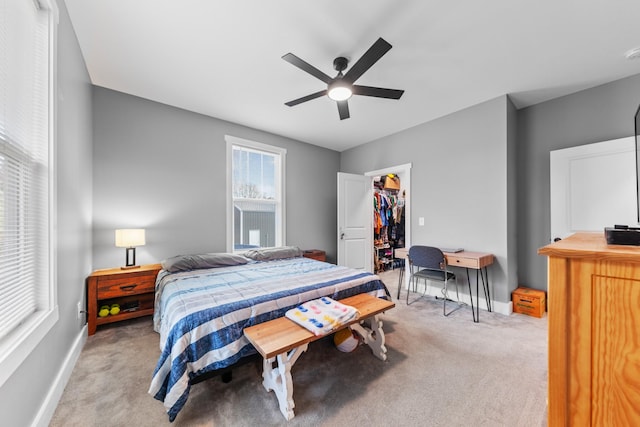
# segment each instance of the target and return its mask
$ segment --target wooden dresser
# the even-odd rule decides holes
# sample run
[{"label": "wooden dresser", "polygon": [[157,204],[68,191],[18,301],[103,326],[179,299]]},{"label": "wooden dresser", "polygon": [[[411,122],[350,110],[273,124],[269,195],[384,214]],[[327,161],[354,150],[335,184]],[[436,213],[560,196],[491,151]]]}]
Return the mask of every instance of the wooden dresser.
[{"label": "wooden dresser", "polygon": [[603,233],[580,233],[542,248],[537,252],[548,257],[548,319],[549,337],[548,426],[640,426],[640,246],[607,245]]}]

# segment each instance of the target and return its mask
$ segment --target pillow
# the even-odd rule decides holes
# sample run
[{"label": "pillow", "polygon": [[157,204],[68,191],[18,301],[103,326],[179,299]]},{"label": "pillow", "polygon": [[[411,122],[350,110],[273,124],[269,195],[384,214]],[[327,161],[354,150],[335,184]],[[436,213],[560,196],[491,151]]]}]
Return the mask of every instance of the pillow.
[{"label": "pillow", "polygon": [[269,248],[262,249],[258,249],[250,250],[244,253],[244,257],[249,258],[256,261],[268,261],[272,260],[298,257],[302,257],[302,251],[298,247],[292,246],[285,246],[281,247]]},{"label": "pillow", "polygon": [[229,253],[209,253],[205,254],[185,255],[176,256],[163,260],[161,263],[163,269],[172,273],[175,272],[192,270],[197,269],[214,268],[244,264],[248,263],[248,259],[242,256]]}]

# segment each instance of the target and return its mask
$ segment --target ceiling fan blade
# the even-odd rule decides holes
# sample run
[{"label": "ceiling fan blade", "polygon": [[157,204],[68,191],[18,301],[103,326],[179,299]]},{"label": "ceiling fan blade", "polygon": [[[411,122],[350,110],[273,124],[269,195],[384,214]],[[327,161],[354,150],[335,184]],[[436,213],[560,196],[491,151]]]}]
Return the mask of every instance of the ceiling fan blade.
[{"label": "ceiling fan blade", "polygon": [[394,99],[399,99],[403,94],[405,90],[400,90],[384,88],[365,86],[357,85],[353,85],[352,90],[353,94],[358,95],[369,96],[374,97]]},{"label": "ceiling fan blade", "polygon": [[372,66],[385,54],[390,50],[392,46],[382,38],[379,38],[346,73],[342,79],[350,83],[355,82],[358,78]]},{"label": "ceiling fan blade", "polygon": [[348,104],[347,100],[343,100],[345,101],[337,101],[337,103],[339,114],[341,120],[347,119],[350,117]]},{"label": "ceiling fan blade", "polygon": [[327,91],[326,89],[297,99],[285,103],[285,105],[292,107],[301,103],[315,99],[320,97],[326,95]]},{"label": "ceiling fan blade", "polygon": [[319,79],[327,84],[329,84],[332,80],[332,78],[300,58],[290,52],[281,57],[286,61]]}]

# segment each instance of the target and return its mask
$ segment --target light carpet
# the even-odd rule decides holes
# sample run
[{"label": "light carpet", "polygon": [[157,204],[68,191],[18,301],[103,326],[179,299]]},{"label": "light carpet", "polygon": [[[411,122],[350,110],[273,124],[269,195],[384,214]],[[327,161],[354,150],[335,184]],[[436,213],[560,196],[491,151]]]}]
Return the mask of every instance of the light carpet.
[{"label": "light carpet", "polygon": [[[150,317],[103,326],[87,341],[52,419],[50,426],[280,426],[334,426],[357,425],[380,426],[541,426],[546,425],[547,358],[547,320],[516,314],[508,316],[481,311],[480,323],[472,323],[470,307],[466,306],[447,317],[442,316],[442,301],[424,297],[407,306],[403,300],[404,292],[395,308],[383,314],[388,359],[385,363],[374,357],[366,344],[349,353],[342,353],[335,348],[331,339],[323,339],[311,344],[292,368],[296,417],[287,423],[279,410],[275,394],[264,389],[261,383],[261,364],[258,360],[233,370],[233,380],[225,385],[218,376],[193,386],[188,401],[174,422],[170,424],[162,403],[146,393],[159,353],[159,336],[153,331]],[[397,276],[392,272],[381,274],[392,295],[396,296]]]}]

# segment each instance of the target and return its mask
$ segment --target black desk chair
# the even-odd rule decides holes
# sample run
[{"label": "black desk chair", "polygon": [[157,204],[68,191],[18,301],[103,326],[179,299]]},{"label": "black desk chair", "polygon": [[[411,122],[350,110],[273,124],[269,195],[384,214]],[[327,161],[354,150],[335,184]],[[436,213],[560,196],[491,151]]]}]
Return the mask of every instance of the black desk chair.
[{"label": "black desk chair", "polygon": [[[446,259],[443,253],[439,248],[426,246],[413,246],[409,249],[408,256],[410,269],[409,288],[413,283],[413,291],[416,292],[417,282],[420,278],[425,280],[425,290],[422,296],[426,294],[428,281],[432,281],[443,282],[443,287],[442,291],[443,297],[443,315],[447,316],[458,309],[461,305],[459,299],[458,288],[455,275],[447,269]],[[457,308],[447,313],[446,308],[446,304],[449,299],[448,292],[448,282],[451,280],[456,287],[456,296],[458,304]],[[407,290],[407,306],[409,303],[409,290]]]}]

